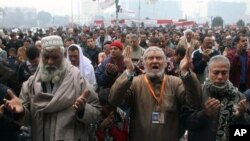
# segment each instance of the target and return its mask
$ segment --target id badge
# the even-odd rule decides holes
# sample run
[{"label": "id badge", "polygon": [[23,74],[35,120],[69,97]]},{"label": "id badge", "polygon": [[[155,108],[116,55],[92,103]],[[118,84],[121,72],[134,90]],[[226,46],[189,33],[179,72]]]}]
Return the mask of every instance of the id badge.
[{"label": "id badge", "polygon": [[152,123],[157,124],[164,124],[165,122],[165,116],[163,112],[152,112]]}]

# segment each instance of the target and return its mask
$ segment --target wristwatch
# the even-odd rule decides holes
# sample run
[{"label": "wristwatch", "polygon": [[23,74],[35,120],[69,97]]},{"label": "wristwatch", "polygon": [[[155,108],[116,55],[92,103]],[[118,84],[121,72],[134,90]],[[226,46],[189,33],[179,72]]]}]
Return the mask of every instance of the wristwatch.
[{"label": "wristwatch", "polygon": [[188,76],[189,74],[190,76],[190,71],[189,70],[183,74],[180,70],[179,73],[180,78],[184,78]]},{"label": "wristwatch", "polygon": [[132,82],[135,72],[134,71],[131,73],[129,73],[126,69],[127,80],[131,82]]}]

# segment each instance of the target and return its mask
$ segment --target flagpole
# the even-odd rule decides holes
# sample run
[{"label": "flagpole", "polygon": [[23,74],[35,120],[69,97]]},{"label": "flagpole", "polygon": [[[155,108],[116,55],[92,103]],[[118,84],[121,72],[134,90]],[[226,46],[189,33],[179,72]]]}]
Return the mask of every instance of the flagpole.
[{"label": "flagpole", "polygon": [[138,11],[138,32],[140,35],[140,21],[141,7],[141,0],[139,0]]},{"label": "flagpole", "polygon": [[73,0],[71,0],[71,27],[73,27]]},{"label": "flagpole", "polygon": [[118,15],[119,9],[118,4],[119,0],[115,0],[116,12],[116,21],[115,22],[117,26],[118,24]]}]

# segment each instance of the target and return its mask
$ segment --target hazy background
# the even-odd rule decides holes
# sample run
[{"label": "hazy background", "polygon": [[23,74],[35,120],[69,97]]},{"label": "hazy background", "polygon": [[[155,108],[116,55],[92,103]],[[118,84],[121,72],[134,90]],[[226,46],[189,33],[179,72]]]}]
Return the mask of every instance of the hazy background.
[{"label": "hazy background", "polygon": [[[66,15],[70,15],[71,4],[71,0],[0,0],[0,6],[3,7],[20,7],[35,8],[39,11],[47,11],[54,15],[62,15],[60,16]],[[76,1],[78,0],[74,0],[72,1]],[[77,6],[73,7],[76,8],[76,7]],[[92,0],[88,0],[90,1]]]},{"label": "hazy background", "polygon": [[[138,20],[147,18],[148,19],[169,19],[174,20],[185,19],[194,21],[198,23],[210,22],[213,17],[220,16],[223,18],[225,24],[234,24],[240,19],[244,20],[246,23],[250,23],[250,0],[119,0],[119,6],[123,9],[123,13],[119,13],[119,19],[127,19]],[[95,19],[108,20],[115,19],[115,5],[107,6],[107,3],[111,3],[115,0],[0,0],[0,22],[6,25],[13,24],[6,21],[6,18],[11,19],[17,10],[26,13],[24,18],[32,20],[38,16],[40,12],[48,12],[50,15],[52,20],[47,24],[52,25],[63,24],[66,22],[72,22],[82,24],[88,24]],[[33,23],[29,23],[32,25]]]}]

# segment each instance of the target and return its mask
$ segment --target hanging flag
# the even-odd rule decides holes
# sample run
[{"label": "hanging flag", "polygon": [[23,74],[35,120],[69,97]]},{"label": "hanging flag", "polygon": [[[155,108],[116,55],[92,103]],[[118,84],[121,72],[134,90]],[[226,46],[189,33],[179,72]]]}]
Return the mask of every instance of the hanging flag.
[{"label": "hanging flag", "polygon": [[153,4],[157,2],[159,0],[145,0],[146,2],[146,4]]},{"label": "hanging flag", "polygon": [[120,7],[119,12],[120,13],[130,17],[133,17],[134,19],[135,15],[135,11],[134,11]]},{"label": "hanging flag", "polygon": [[102,9],[106,9],[114,5],[115,4],[115,0],[99,0],[99,7]]}]

